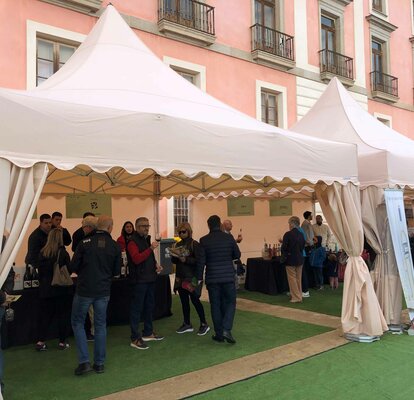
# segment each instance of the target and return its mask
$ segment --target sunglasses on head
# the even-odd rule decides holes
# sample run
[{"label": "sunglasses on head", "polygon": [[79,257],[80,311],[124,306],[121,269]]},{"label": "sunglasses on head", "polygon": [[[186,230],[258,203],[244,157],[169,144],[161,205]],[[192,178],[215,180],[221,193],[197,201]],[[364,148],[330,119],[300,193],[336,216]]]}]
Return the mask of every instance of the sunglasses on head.
[{"label": "sunglasses on head", "polygon": [[187,233],[187,230],[181,230],[180,229],[179,234],[183,234]]}]

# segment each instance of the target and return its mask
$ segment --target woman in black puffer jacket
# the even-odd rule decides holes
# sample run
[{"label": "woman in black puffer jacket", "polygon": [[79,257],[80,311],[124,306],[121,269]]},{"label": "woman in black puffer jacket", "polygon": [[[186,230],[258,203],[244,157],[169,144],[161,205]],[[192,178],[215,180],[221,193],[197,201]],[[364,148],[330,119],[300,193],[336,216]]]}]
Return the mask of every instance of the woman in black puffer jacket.
[{"label": "woman in black puffer jacket", "polygon": [[200,320],[200,327],[197,333],[200,336],[205,335],[210,329],[206,321],[204,309],[200,300],[203,268],[198,261],[200,257],[200,244],[192,238],[192,229],[189,223],[185,222],[179,225],[177,229],[181,240],[175,244],[172,250],[172,262],[176,264],[176,278],[174,288],[179,294],[182,306],[184,321],[182,325],[175,331],[180,334],[194,331],[190,319],[190,299],[195,308]]}]

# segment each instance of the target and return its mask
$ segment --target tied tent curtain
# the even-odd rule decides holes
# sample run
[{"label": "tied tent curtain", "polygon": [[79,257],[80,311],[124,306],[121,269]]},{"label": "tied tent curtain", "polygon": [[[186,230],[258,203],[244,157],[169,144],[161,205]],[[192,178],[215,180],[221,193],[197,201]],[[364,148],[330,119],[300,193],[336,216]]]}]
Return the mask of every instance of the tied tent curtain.
[{"label": "tied tent curtain", "polygon": [[363,229],[361,215],[361,208],[359,188],[351,184],[345,186],[335,183],[329,186],[320,184],[316,187],[316,194],[328,223],[342,247],[349,257],[345,274],[341,318],[343,330],[345,334],[379,336],[383,334],[388,328],[377,299],[368,269],[360,255],[363,249]]},{"label": "tied tent curtain", "polygon": [[361,191],[362,215],[366,239],[377,255],[373,267],[371,274],[372,280],[376,294],[387,324],[392,325],[399,325],[401,322],[402,300],[402,288],[392,243],[386,208],[384,201],[384,189],[371,186]]},{"label": "tied tent curtain", "polygon": [[0,193],[0,232],[7,233],[7,238],[3,249],[0,255],[0,286],[2,286],[14,261],[35,210],[38,201],[47,177],[48,168],[46,163],[39,163],[29,168],[21,168],[4,159],[0,159],[0,180],[2,184],[2,189]]}]

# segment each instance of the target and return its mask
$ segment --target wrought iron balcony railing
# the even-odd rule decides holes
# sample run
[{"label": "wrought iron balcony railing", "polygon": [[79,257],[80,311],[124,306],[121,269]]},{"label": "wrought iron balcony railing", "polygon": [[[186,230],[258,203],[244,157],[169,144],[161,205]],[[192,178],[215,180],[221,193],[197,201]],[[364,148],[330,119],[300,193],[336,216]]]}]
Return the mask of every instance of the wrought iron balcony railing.
[{"label": "wrought iron balcony railing", "polygon": [[208,34],[215,35],[214,7],[208,5],[195,0],[159,0],[159,4],[158,17],[159,21],[163,20],[167,20],[184,26],[189,27]]},{"label": "wrought iron balcony railing", "polygon": [[320,69],[321,73],[328,72],[346,78],[353,80],[354,79],[353,64],[353,59],[341,54],[327,49],[319,50]]},{"label": "wrought iron balcony railing", "polygon": [[252,41],[252,51],[259,50],[266,52],[285,58],[289,60],[294,61],[294,37],[288,35],[273,29],[264,26],[259,24],[256,24],[251,27]]},{"label": "wrought iron balcony railing", "polygon": [[393,96],[398,97],[398,78],[384,73],[379,71],[374,71],[370,73],[371,81],[371,91],[377,91],[382,92]]}]

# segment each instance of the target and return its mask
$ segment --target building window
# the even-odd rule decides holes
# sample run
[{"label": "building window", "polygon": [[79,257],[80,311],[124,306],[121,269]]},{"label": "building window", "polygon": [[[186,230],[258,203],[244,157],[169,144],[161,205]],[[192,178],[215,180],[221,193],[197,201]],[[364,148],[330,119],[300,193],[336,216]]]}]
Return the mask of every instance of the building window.
[{"label": "building window", "polygon": [[372,0],[372,8],[376,11],[380,12],[384,12],[385,11],[384,8],[383,0]]},{"label": "building window", "polygon": [[54,41],[41,38],[37,38],[37,66],[36,81],[38,85],[47,79],[61,68],[65,64],[75,51],[78,46],[70,45]]},{"label": "building window", "polygon": [[189,222],[189,202],[187,198],[183,196],[175,196],[174,199],[173,215],[174,219],[174,232],[176,236],[177,234],[177,227],[183,222]]},{"label": "building window", "polygon": [[182,71],[176,68],[172,67],[172,69],[189,82],[195,85],[195,86],[199,86],[197,84],[197,73],[192,73],[184,71]]},{"label": "building window", "polygon": [[256,117],[258,120],[284,129],[288,129],[287,99],[287,87],[268,82],[259,80],[256,80]]},{"label": "building window", "polygon": [[278,94],[273,92],[265,91],[267,90],[262,90],[261,95],[261,116],[262,122],[275,126],[279,126],[278,115]]},{"label": "building window", "polygon": [[383,45],[380,41],[372,40],[371,48],[372,50],[372,71],[380,73],[384,72],[383,69]]},{"label": "building window", "polygon": [[267,28],[276,29],[275,16],[275,0],[255,0],[255,23]]},{"label": "building window", "polygon": [[322,49],[325,50],[336,51],[336,19],[323,15],[321,15],[321,41]]},{"label": "building window", "polygon": [[379,121],[385,125],[390,128],[392,128],[392,117],[388,115],[383,114],[375,112],[374,113],[374,117]]},{"label": "building window", "polygon": [[196,86],[203,91],[206,91],[206,68],[205,66],[177,59],[165,56],[164,55],[163,61],[172,69],[179,74],[185,79]]}]

